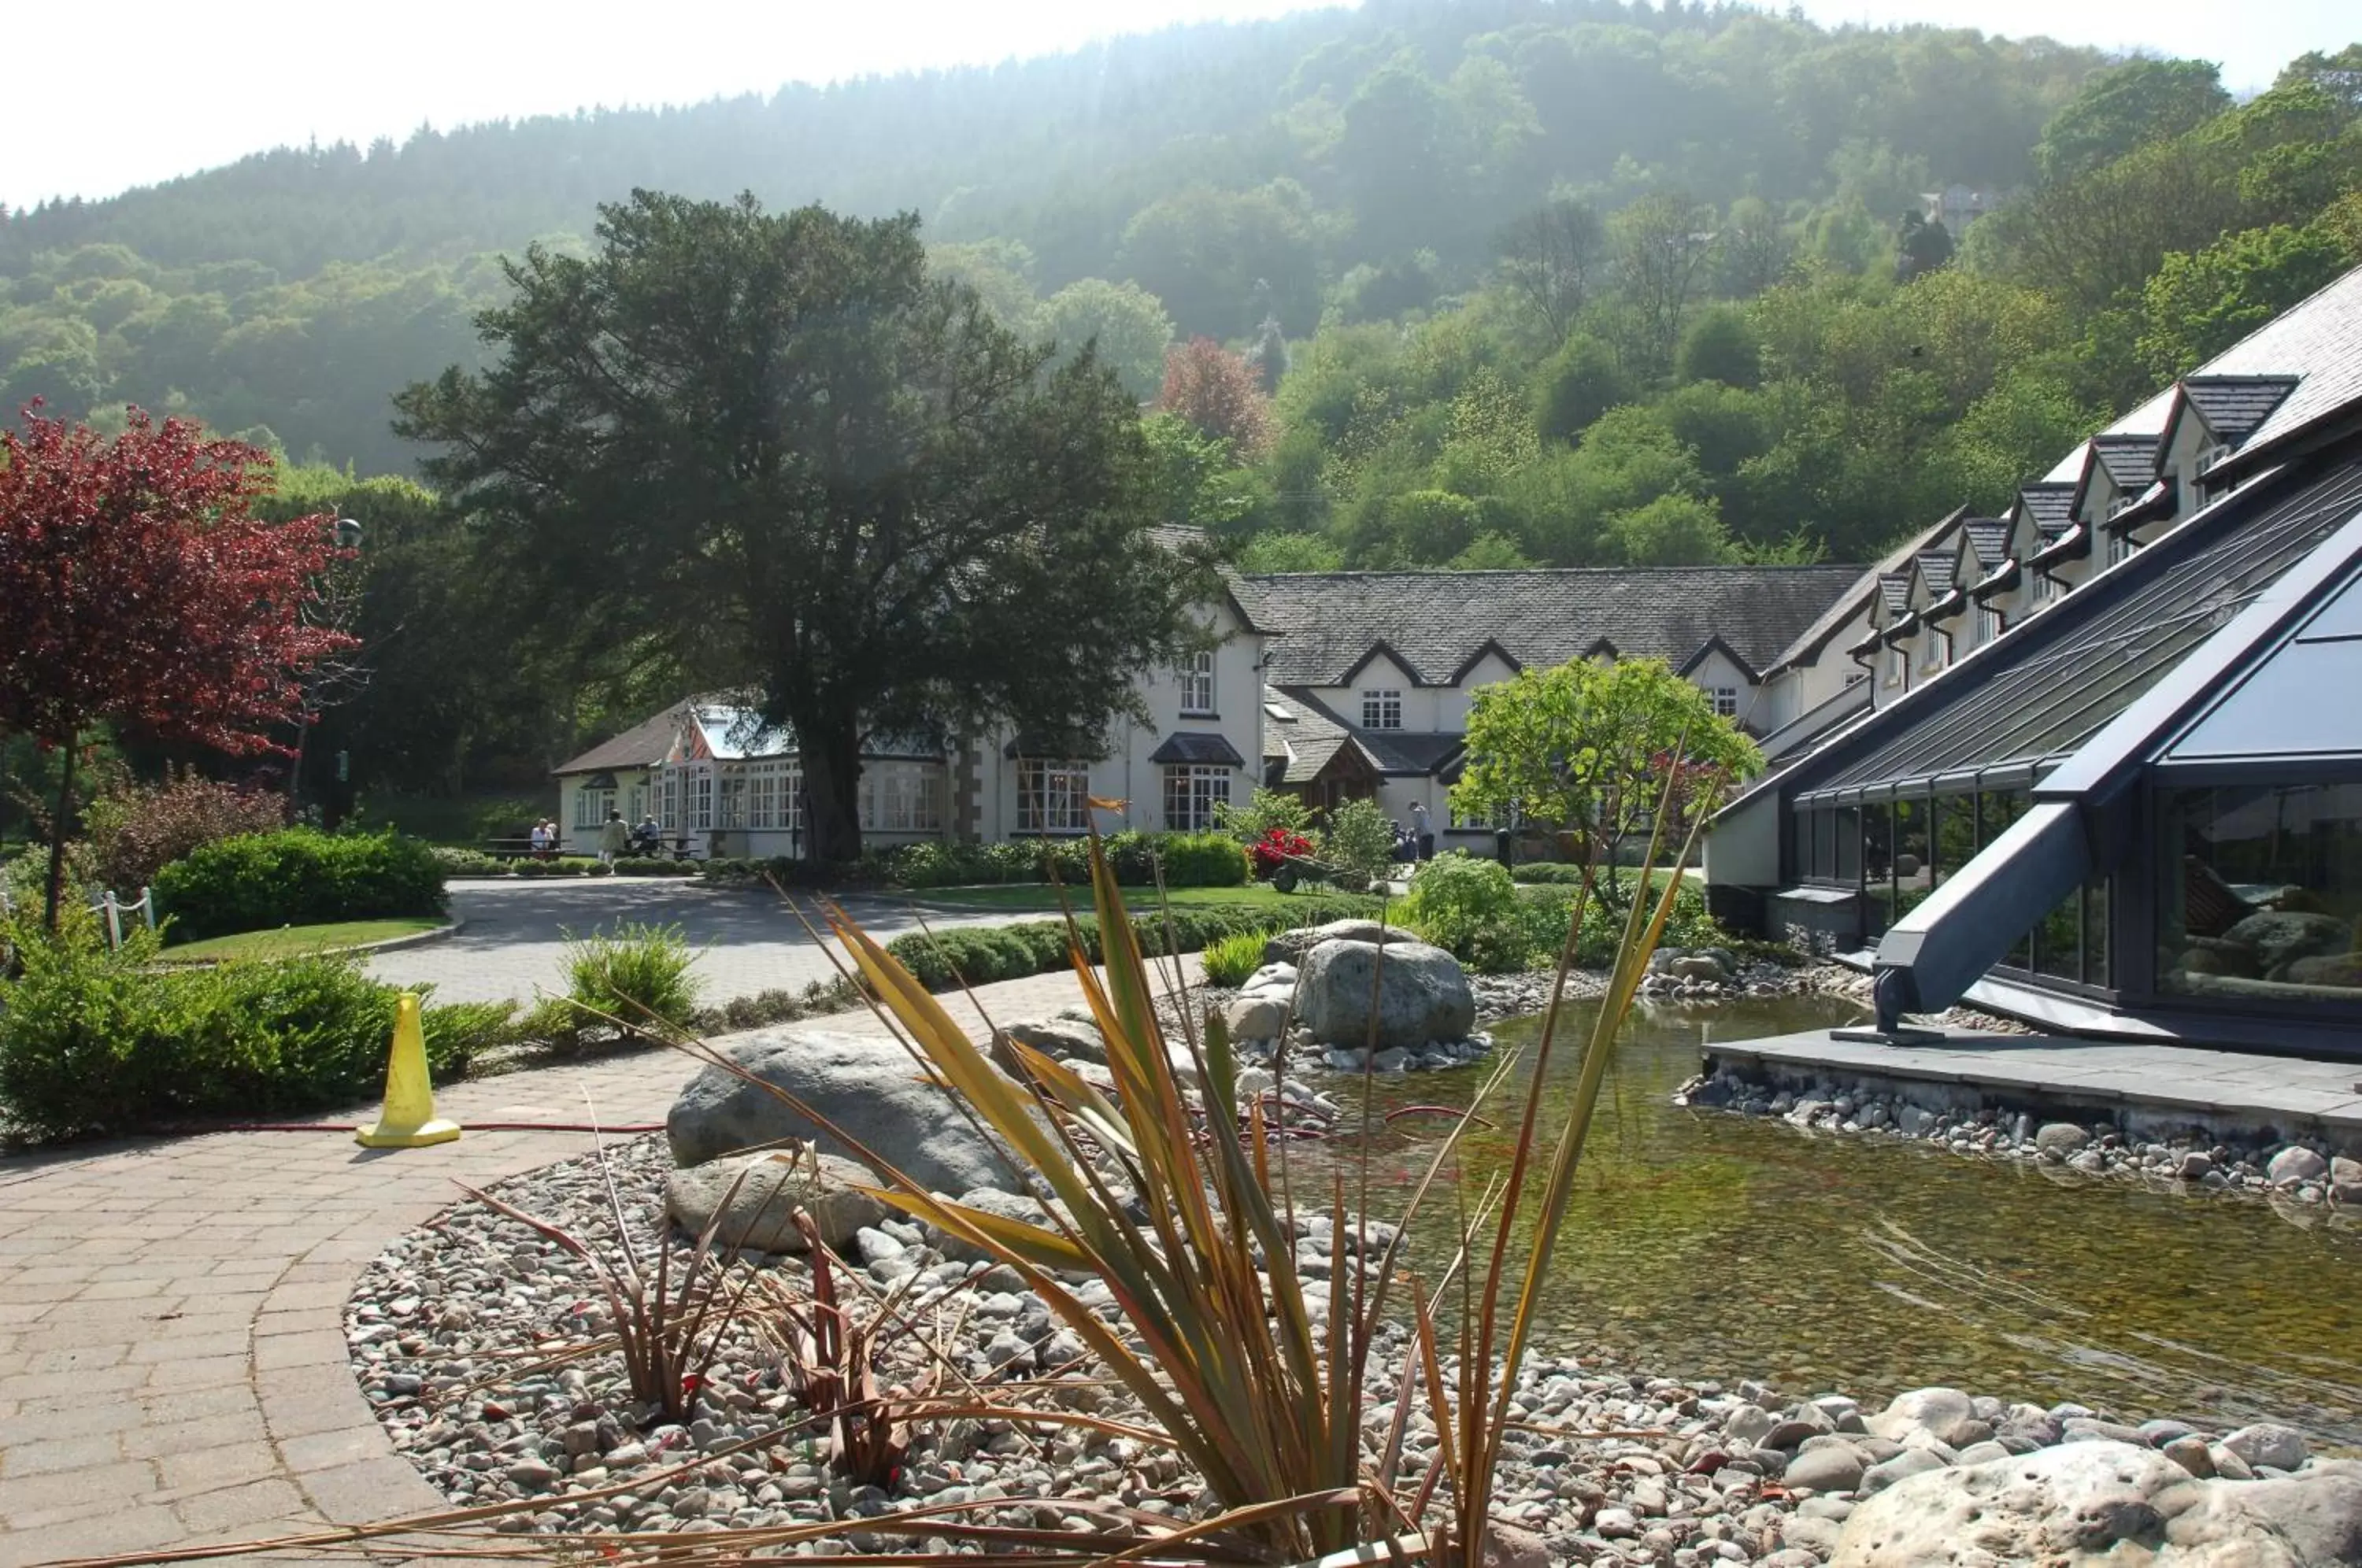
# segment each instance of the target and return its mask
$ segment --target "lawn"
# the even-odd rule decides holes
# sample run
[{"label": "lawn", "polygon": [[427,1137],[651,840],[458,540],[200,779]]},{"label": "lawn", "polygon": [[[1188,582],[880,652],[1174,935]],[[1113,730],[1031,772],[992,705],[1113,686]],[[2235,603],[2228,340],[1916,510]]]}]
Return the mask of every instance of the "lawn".
[{"label": "lawn", "polygon": [[[967,911],[1000,911],[1055,913],[1059,908],[1057,889],[1047,884],[1006,885],[926,889],[894,895],[933,907]],[[1242,886],[1170,889],[1166,896],[1174,905],[1218,905],[1225,907],[1266,907],[1283,914],[1300,902],[1300,896],[1281,894],[1268,883],[1249,883]],[[1156,907],[1156,893],[1153,888],[1125,888],[1125,902],[1138,913]],[[1078,912],[1088,912],[1090,901],[1088,887],[1077,887],[1067,889]],[[1309,885],[1307,890],[1329,894],[1339,890],[1323,885]]]},{"label": "lawn", "polygon": [[434,931],[446,922],[435,917],[408,917],[335,922],[270,929],[221,936],[168,948],[161,955],[166,962],[214,962],[237,958],[274,958],[346,948]]}]

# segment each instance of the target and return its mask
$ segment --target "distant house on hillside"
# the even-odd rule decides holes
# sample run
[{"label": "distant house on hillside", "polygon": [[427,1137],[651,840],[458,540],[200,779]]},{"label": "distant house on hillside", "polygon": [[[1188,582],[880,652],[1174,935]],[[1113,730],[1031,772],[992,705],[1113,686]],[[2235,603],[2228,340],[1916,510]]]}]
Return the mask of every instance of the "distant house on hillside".
[{"label": "distant house on hillside", "polygon": [[1922,217],[1930,224],[1940,223],[1957,241],[1974,221],[1998,209],[2005,199],[2005,193],[1977,190],[1958,182],[1950,182],[1941,190],[1921,193]]}]

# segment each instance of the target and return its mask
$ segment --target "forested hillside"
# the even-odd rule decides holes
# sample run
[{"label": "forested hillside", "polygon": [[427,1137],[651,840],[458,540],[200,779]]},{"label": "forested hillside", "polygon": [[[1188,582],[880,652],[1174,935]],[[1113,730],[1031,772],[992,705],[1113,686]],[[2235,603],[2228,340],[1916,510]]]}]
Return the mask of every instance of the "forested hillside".
[{"label": "forested hillside", "polygon": [[1178,332],[1236,338],[1271,315],[1296,338],[1324,319],[1396,318],[1485,283],[1500,226],[1562,190],[1613,211],[1647,193],[1676,193],[1719,214],[1750,197],[1851,267],[1881,248],[1901,209],[1940,182],[2007,189],[2027,182],[2041,127],[2100,61],[2087,51],[1928,29],[1835,32],[1746,10],[1592,0],[1377,0],[1359,9],[1172,30],[1067,56],[650,112],[592,114],[417,134],[403,144],[283,150],[105,202],[60,204],[0,218],[0,406],[39,394],[70,413],[127,401],[193,410],[225,429],[266,425],[292,451],[383,470],[414,459],[385,431],[389,392],[471,351],[466,317],[502,287],[488,254],[588,233],[597,203],[644,186],[709,197],[751,191],[773,205],[816,200],[859,214],[916,210],[949,263],[1002,301],[1051,295],[1081,279],[1133,280],[1156,296]]}]

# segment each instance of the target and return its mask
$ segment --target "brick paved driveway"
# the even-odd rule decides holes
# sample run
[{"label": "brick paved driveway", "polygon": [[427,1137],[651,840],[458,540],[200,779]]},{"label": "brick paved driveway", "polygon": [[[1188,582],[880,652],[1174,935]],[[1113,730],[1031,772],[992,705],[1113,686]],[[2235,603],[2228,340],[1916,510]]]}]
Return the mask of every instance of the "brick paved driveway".
[{"label": "brick paved driveway", "polygon": [[[467,923],[456,936],[436,943],[381,954],[370,966],[372,976],[401,985],[433,982],[438,1001],[532,999],[537,988],[562,994],[562,946],[568,931],[585,935],[625,922],[679,925],[693,945],[711,944],[696,965],[707,1001],[715,1003],[772,988],[796,988],[835,973],[787,906],[771,891],[728,891],[666,879],[636,878],[453,882],[452,906]],[[881,941],[913,929],[919,921],[908,900],[864,894],[842,900],[847,910]],[[999,923],[1036,915],[927,913],[929,928]]]}]

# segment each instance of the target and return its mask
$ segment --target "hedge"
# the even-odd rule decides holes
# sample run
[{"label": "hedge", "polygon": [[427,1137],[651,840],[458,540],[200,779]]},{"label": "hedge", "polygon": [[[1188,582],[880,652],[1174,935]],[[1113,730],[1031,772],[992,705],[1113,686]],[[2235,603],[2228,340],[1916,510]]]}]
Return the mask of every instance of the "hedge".
[{"label": "hedge", "polygon": [[[1054,869],[1058,879],[1078,885],[1087,882],[1089,873],[1087,838],[1023,840],[991,845],[936,843],[904,845],[876,857],[880,878],[909,889],[1045,881]],[[1220,833],[1154,834],[1124,832],[1103,840],[1109,862],[1120,885],[1144,887],[1156,883],[1156,861],[1161,856],[1165,887],[1241,887],[1249,879],[1250,867],[1242,845]]]},{"label": "hedge", "polygon": [[380,918],[441,915],[446,911],[445,867],[428,845],[392,834],[332,835],[306,827],[217,840],[161,868],[153,886],[159,912],[171,920],[168,942],[182,942],[255,930]]},{"label": "hedge", "polygon": [[[77,913],[53,935],[22,921],[6,933],[18,964],[16,977],[0,981],[0,1106],[15,1131],[51,1137],[139,1128],[182,1118],[281,1113],[365,1102],[381,1088],[400,988],[370,980],[356,959],[324,956],[225,964],[205,969],[158,966],[156,936],[135,929],[119,951],[110,951],[94,918]],[[473,1003],[425,1009],[424,1029],[430,1068],[439,1079],[463,1075],[475,1055],[515,1037],[513,1003]]]},{"label": "hedge", "polygon": [[[1062,969],[1067,965],[1067,928],[1064,920],[1042,920],[995,926],[970,926],[900,935],[885,945],[930,990],[955,989],[962,983],[976,986]],[[1225,936],[1270,932],[1275,913],[1269,905],[1200,904],[1137,912],[1131,917],[1143,948],[1152,957],[1197,951]],[[1373,916],[1381,906],[1377,900],[1352,896],[1306,894],[1293,900],[1286,912],[1293,926]],[[1094,962],[1101,957],[1097,917],[1077,915],[1075,926]]]}]

